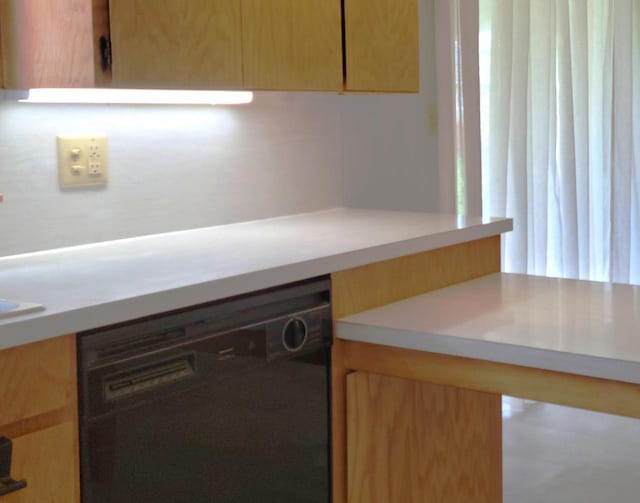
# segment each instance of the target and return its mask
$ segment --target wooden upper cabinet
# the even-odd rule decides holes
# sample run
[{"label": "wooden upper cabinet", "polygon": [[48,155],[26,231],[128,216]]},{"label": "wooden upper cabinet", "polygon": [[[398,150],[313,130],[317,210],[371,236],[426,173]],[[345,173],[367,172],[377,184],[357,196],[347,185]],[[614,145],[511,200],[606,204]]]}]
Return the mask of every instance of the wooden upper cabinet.
[{"label": "wooden upper cabinet", "polygon": [[4,57],[2,47],[2,15],[0,11],[0,89],[4,88],[4,77],[3,75],[4,71],[3,67]]},{"label": "wooden upper cabinet", "polygon": [[7,0],[0,0],[0,46],[4,87],[19,89],[42,87],[92,87],[101,83],[104,78],[98,64],[99,38],[102,34],[94,29],[106,26],[106,14],[106,4],[108,0]]},{"label": "wooden upper cabinet", "polygon": [[418,92],[418,0],[0,0],[0,86],[19,89],[39,87],[118,87],[186,89],[253,89],[319,91]]},{"label": "wooden upper cabinet", "polygon": [[418,5],[417,0],[344,0],[346,78],[345,91],[419,92],[419,36]]},{"label": "wooden upper cabinet", "polygon": [[242,88],[242,67],[241,0],[110,0],[110,13],[113,85],[117,87],[170,88]]},{"label": "wooden upper cabinet", "polygon": [[341,91],[343,86],[341,15],[341,0],[242,0],[242,18],[244,86],[249,89],[312,90],[328,91]]}]

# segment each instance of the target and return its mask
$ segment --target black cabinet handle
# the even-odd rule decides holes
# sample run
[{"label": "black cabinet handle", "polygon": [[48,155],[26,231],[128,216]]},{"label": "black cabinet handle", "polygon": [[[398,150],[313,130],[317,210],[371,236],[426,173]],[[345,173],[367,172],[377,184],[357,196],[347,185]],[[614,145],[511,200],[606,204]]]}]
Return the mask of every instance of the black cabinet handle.
[{"label": "black cabinet handle", "polygon": [[0,437],[0,496],[2,496],[24,488],[28,485],[25,480],[21,480],[17,481],[11,478],[10,474],[12,453],[12,443],[10,439],[4,437]]},{"label": "black cabinet handle", "polygon": [[103,72],[109,71],[112,67],[112,55],[111,42],[106,36],[101,36],[99,40],[100,58],[101,68]]}]

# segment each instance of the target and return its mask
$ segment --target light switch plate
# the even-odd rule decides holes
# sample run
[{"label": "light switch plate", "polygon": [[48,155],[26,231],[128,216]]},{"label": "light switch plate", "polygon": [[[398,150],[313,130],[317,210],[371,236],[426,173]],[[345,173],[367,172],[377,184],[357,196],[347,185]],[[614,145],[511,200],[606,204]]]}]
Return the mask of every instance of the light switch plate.
[{"label": "light switch plate", "polygon": [[106,135],[75,136],[59,135],[57,139],[59,183],[61,188],[72,188],[98,186],[105,185],[108,181],[108,162],[107,139]]}]

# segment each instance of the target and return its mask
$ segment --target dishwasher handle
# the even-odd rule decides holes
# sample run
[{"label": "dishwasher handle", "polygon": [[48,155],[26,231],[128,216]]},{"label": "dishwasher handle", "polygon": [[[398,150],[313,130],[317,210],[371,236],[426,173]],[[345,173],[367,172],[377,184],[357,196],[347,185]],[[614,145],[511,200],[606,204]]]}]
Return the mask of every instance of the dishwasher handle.
[{"label": "dishwasher handle", "polygon": [[138,393],[148,391],[163,385],[187,379],[193,376],[196,372],[195,353],[188,354],[165,360],[107,377],[103,380],[103,395],[105,402],[125,398]]}]

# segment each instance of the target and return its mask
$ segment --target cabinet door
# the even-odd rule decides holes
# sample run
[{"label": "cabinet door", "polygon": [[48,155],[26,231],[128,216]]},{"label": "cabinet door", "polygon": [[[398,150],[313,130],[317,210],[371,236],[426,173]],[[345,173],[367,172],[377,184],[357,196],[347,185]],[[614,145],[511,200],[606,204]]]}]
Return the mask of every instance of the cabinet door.
[{"label": "cabinet door", "polygon": [[110,0],[110,16],[113,69],[113,85],[117,87],[179,88],[242,88],[242,65],[240,0]]},{"label": "cabinet door", "polygon": [[242,0],[244,87],[252,89],[309,90],[338,91],[342,89],[341,0]]},{"label": "cabinet door", "polygon": [[40,416],[55,414],[59,411],[76,406],[76,391],[75,341],[74,336],[64,336],[37,342],[0,351],[0,437],[4,426]]},{"label": "cabinet door", "polygon": [[0,0],[0,44],[3,67],[4,86],[8,88],[21,89],[43,87],[92,87],[94,83],[94,53],[92,4],[86,0]]},{"label": "cabinet door", "polygon": [[2,25],[3,23],[2,18],[3,14],[2,11],[2,7],[0,7],[0,89],[5,88],[4,81],[4,64],[5,56],[3,52],[3,39],[2,41],[4,31]]},{"label": "cabinet door", "polygon": [[344,0],[346,59],[346,90],[357,91],[401,92],[419,92],[419,60],[418,7],[417,0]]},{"label": "cabinet door", "polygon": [[79,501],[78,481],[76,468],[77,464],[77,433],[72,422],[67,422],[13,439],[13,451],[11,476],[18,480],[26,480],[28,487],[1,497],[2,503],[74,503]]},{"label": "cabinet door", "polygon": [[502,501],[501,399],[499,395],[355,371],[347,376],[347,419],[348,503],[431,502],[464,503],[468,502],[491,503]]}]

